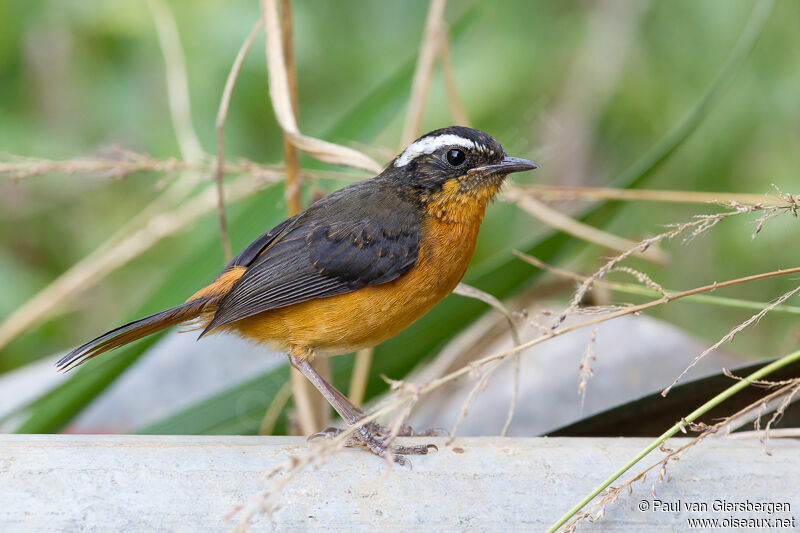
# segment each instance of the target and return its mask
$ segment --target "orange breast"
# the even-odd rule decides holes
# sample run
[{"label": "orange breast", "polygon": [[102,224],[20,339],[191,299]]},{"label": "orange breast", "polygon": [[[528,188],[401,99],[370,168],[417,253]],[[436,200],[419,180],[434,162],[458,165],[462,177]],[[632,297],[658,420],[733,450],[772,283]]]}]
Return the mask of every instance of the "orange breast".
[{"label": "orange breast", "polygon": [[453,290],[463,277],[473,253],[480,222],[468,224],[431,219],[424,229],[418,262],[412,269],[394,281],[377,286],[363,288],[347,294],[313,300],[258,314],[232,324],[228,327],[246,337],[281,350],[291,350],[300,357],[311,353],[333,355],[347,353],[361,348],[374,346],[396,335],[422,316]]}]

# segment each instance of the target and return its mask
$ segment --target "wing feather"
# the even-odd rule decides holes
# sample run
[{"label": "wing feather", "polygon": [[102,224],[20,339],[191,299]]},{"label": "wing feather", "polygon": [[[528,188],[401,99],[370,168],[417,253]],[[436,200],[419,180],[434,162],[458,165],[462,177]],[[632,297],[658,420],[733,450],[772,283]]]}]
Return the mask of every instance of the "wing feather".
[{"label": "wing feather", "polygon": [[202,335],[216,328],[262,312],[314,299],[348,293],[364,287],[386,283],[399,277],[416,263],[419,251],[420,223],[415,206],[392,191],[386,191],[387,183],[375,178],[340,190],[324,198],[296,217],[288,220],[255,241],[232,261],[233,266],[247,262],[247,270],[226,295],[220,299],[215,315]]}]

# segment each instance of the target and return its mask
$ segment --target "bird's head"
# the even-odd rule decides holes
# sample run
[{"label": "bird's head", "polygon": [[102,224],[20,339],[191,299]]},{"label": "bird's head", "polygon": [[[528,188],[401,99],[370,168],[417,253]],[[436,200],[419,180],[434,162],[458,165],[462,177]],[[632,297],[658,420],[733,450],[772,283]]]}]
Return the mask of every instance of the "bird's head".
[{"label": "bird's head", "polygon": [[508,174],[535,169],[538,165],[528,160],[507,156],[499,142],[484,132],[466,127],[452,126],[427,133],[412,143],[388,165],[385,173],[398,184],[411,190],[424,201],[475,203],[477,207],[484,207],[497,192]]}]

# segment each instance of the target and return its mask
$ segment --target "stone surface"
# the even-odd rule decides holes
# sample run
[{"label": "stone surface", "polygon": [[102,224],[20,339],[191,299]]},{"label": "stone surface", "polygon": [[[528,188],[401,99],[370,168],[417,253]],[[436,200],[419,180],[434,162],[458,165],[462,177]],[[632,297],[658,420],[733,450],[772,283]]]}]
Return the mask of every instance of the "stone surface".
[{"label": "stone surface", "polygon": [[[645,439],[528,439],[464,438],[445,448],[443,439],[429,439],[439,443],[441,451],[413,459],[413,469],[392,467],[361,450],[344,450],[318,469],[304,471],[285,487],[279,500],[281,507],[270,519],[262,514],[254,521],[252,531],[296,531],[314,529],[341,531],[542,531],[649,442]],[[65,531],[230,531],[235,524],[224,517],[235,507],[269,486],[262,473],[309,448],[304,439],[280,437],[93,436],[58,435],[52,436],[0,435],[0,529],[6,533]],[[686,452],[680,461],[667,467],[672,480],[652,487],[656,472],[608,505],[603,520],[583,523],[582,531],[686,531],[689,519],[789,519],[800,520],[800,442],[790,439],[773,439],[768,443],[772,456],[766,455],[757,439],[713,437]],[[745,510],[740,512],[713,509],[715,500],[732,504],[765,503],[791,507],[788,511]],[[687,511],[690,504],[706,504],[708,511]],[[651,465],[662,455],[657,451],[641,464]],[[667,504],[679,506],[677,511],[664,510]],[[774,525],[763,530],[781,531]]]}]

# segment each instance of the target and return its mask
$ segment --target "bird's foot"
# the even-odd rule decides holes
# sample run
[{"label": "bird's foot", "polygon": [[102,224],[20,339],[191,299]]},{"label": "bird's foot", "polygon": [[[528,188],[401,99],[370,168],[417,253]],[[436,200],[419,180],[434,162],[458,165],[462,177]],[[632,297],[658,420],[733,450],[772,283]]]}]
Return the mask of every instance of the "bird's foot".
[{"label": "bird's foot", "polygon": [[[403,455],[427,454],[430,449],[438,450],[437,445],[429,444],[409,446],[393,445],[391,432],[385,427],[373,423],[369,423],[350,434],[345,441],[345,447],[361,447],[369,450],[380,457],[387,458],[390,454],[395,463],[402,465],[410,463]],[[308,440],[319,438],[333,439],[344,431],[338,428],[330,427],[308,436]],[[410,427],[402,428],[409,430],[407,434],[400,433],[399,436],[426,436],[435,435],[439,433],[414,434]]]}]

